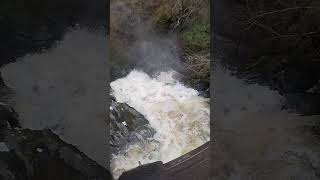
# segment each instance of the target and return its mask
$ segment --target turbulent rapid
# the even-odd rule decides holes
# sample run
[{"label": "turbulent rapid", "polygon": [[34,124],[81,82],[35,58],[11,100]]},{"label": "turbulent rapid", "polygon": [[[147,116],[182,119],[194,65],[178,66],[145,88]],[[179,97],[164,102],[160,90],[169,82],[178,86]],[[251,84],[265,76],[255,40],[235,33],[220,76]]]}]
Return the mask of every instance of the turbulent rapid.
[{"label": "turbulent rapid", "polygon": [[114,177],[117,178],[125,171],[136,167],[140,164],[144,164],[157,161],[168,162],[200,146],[209,140],[210,136],[210,111],[208,101],[210,99],[199,96],[199,92],[193,89],[187,87],[174,78],[175,71],[160,72],[156,77],[151,77],[147,74],[141,71],[133,70],[125,77],[111,82],[112,96],[114,96],[117,102],[126,104],[133,108],[143,115],[149,121],[150,125],[156,132],[152,138],[144,139],[142,138],[138,141],[128,145],[124,151],[112,155],[111,167]]}]

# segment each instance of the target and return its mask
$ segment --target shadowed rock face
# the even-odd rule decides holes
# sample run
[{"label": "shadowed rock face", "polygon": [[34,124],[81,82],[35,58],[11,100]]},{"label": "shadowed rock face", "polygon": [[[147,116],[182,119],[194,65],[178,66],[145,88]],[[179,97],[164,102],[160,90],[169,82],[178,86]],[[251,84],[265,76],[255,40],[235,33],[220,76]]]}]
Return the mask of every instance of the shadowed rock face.
[{"label": "shadowed rock face", "polygon": [[36,130],[20,129],[14,112],[10,112],[9,108],[2,105],[0,109],[0,179],[9,180],[41,180],[45,179],[52,180],[68,180],[72,179],[83,180],[87,180],[91,179],[100,180],[111,179],[110,174],[106,169],[87,157],[85,154],[81,152],[73,146],[64,142],[56,135],[49,130]]},{"label": "shadowed rock face", "polygon": [[66,31],[71,27],[77,25],[89,27],[96,29],[101,28],[105,29],[108,23],[106,15],[107,4],[98,0],[91,1],[83,0],[77,1],[73,0],[69,1],[64,1],[60,0],[54,1],[48,1],[34,0],[30,1],[10,0],[4,0],[0,2],[0,38],[1,36],[0,49],[1,58],[0,63],[1,65],[17,60],[15,59],[21,57],[27,53],[36,52],[44,50],[54,46],[55,42],[62,39]]}]

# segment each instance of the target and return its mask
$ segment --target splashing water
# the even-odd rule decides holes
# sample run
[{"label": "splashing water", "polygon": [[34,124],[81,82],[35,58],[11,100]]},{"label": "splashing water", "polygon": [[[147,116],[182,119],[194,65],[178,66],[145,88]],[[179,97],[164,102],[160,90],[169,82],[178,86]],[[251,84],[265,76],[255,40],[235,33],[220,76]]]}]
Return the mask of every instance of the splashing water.
[{"label": "splashing water", "polygon": [[112,94],[118,102],[127,104],[145,116],[151,126],[156,132],[152,139],[142,140],[137,143],[129,145],[127,149],[122,153],[113,156],[111,162],[111,168],[114,176],[117,178],[125,171],[139,166],[139,163],[144,164],[157,161],[167,162],[177,158],[182,155],[200,146],[210,139],[209,116],[210,112],[208,99],[199,96],[199,94],[196,90],[186,87],[173,78],[175,71],[162,72],[156,77],[152,78],[142,71],[132,70],[126,77],[118,79],[111,83]]}]

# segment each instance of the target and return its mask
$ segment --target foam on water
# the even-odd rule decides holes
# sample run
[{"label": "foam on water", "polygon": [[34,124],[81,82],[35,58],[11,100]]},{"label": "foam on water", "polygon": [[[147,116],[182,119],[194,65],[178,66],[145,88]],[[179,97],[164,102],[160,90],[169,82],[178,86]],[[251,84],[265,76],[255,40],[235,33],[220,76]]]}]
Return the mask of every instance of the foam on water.
[{"label": "foam on water", "polygon": [[199,94],[196,90],[186,87],[173,77],[175,73],[174,71],[163,72],[153,78],[141,71],[133,70],[126,77],[118,79],[111,83],[112,94],[118,102],[127,104],[145,116],[156,133],[152,139],[146,140],[141,139],[141,142],[129,145],[125,151],[112,156],[111,167],[114,176],[117,178],[125,171],[146,163],[161,161],[165,163],[174,159],[202,145],[210,139],[210,127],[209,123],[210,119],[210,112],[208,99],[199,96]]}]

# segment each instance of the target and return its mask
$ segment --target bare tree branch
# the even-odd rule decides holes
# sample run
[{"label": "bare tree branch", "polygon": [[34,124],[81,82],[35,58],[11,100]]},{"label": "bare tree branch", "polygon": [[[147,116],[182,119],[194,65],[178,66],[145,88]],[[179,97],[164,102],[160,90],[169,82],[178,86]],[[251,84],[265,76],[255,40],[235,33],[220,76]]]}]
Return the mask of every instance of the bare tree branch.
[{"label": "bare tree branch", "polygon": [[293,10],[304,9],[311,9],[315,7],[308,6],[306,7],[295,7],[283,9],[274,11],[268,12],[263,13],[249,19],[248,22],[249,24],[253,22],[255,20],[259,18],[263,17],[267,15],[273,14],[280,13]]},{"label": "bare tree branch", "polygon": [[263,24],[256,21],[252,24],[256,24],[255,25],[268,31],[269,31],[277,36],[281,36],[281,34],[277,32],[272,28]]}]

